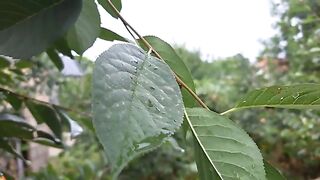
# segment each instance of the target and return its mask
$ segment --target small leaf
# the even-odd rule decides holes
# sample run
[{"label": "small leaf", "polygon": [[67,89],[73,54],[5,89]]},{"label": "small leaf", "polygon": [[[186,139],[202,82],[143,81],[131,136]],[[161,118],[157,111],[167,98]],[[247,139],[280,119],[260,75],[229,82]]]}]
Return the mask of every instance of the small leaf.
[{"label": "small leaf", "polygon": [[61,38],[59,39],[54,43],[53,48],[57,50],[61,53],[67,56],[71,59],[74,59],[74,56],[72,55],[72,51],[68,44],[67,40],[65,38]]},{"label": "small leaf", "polygon": [[252,179],[262,180],[266,178],[266,175],[264,169],[262,157],[258,148],[256,145],[246,132],[240,128],[232,121],[223,116],[220,115],[202,108],[192,108],[194,109],[187,108],[188,119],[187,119],[192,127],[193,134],[196,140],[196,150],[202,157],[195,158],[203,161],[197,161],[197,163],[201,179],[235,179],[254,180]]},{"label": "small leaf", "polygon": [[0,56],[0,69],[3,69],[9,67],[11,63],[10,62],[8,59],[2,56]]},{"label": "small leaf", "polygon": [[52,107],[42,104],[36,103],[31,101],[27,101],[26,104],[31,113],[38,123],[46,123],[48,126],[56,136],[60,139],[61,139],[62,134],[62,130],[61,123],[55,111]]},{"label": "small leaf", "polygon": [[25,58],[29,58],[40,53],[49,47],[57,38],[61,37],[76,20],[80,12],[82,4],[82,0],[57,0],[43,1],[37,0],[36,2],[28,0],[20,1],[22,0],[2,0],[0,3],[0,40],[1,44],[0,49],[0,54],[1,54],[21,59]]},{"label": "small leaf", "polygon": [[300,85],[282,86],[273,86],[261,89],[256,90],[249,93],[239,102],[233,110],[238,110],[247,108],[268,107],[284,108],[295,109],[320,109],[320,84],[298,84]]},{"label": "small leaf", "polygon": [[57,52],[53,49],[48,49],[47,52],[46,52],[49,57],[53,63],[58,69],[60,71],[62,71],[64,69],[64,65],[62,60]]},{"label": "small leaf", "polygon": [[114,32],[110,30],[105,28],[101,28],[99,38],[107,41],[113,41],[117,40],[119,41],[128,42],[128,40]]},{"label": "small leaf", "polygon": [[34,136],[34,134],[33,134],[36,130],[35,128],[26,122],[20,117],[10,114],[0,114],[0,137],[14,137],[29,140],[33,138]]},{"label": "small leaf", "polygon": [[12,147],[8,141],[3,138],[0,138],[0,149],[2,149],[11,154],[21,159],[26,162],[28,161],[26,160],[25,159],[21,154],[20,154]]},{"label": "small leaf", "polygon": [[46,132],[39,130],[37,131],[37,135],[36,139],[34,139],[35,142],[37,138],[38,140],[39,138],[43,139],[46,139],[47,141],[51,141],[54,145],[55,143],[54,147],[57,147],[62,148],[63,146],[63,145],[60,139],[58,139],[54,137],[50,134]]},{"label": "small leaf", "polygon": [[[177,54],[173,48],[166,42],[159,38],[154,36],[144,36],[144,38],[160,55],[163,59],[178,76],[195,92],[195,87],[191,74],[186,66],[182,60]],[[184,89],[181,90],[185,106],[188,107],[194,107],[197,105],[193,97]],[[142,40],[139,40],[141,46],[147,51],[148,49],[143,45]]]},{"label": "small leaf", "polygon": [[183,105],[179,88],[169,67],[163,62],[145,53],[142,49],[130,44],[121,44],[113,46],[99,57],[95,63],[95,67],[93,75],[93,121],[97,136],[103,146],[109,161],[112,167],[112,172],[114,179],[118,175],[123,168],[130,160],[139,155],[156,148],[169,136],[175,132],[181,124],[183,119]]},{"label": "small leaf", "polygon": [[33,64],[31,61],[25,60],[20,60],[15,63],[15,67],[19,69],[30,68],[34,65]]},{"label": "small leaf", "polygon": [[267,180],[286,180],[286,178],[275,168],[266,161],[264,161],[264,163],[266,174]]},{"label": "small leaf", "polygon": [[66,113],[61,110],[60,110],[57,108],[55,108],[59,115],[61,120],[65,122],[68,126],[69,131],[71,134],[71,138],[75,138],[81,134],[82,134],[83,130],[83,128],[75,121],[70,118]]},{"label": "small leaf", "polygon": [[83,54],[85,50],[92,46],[96,39],[99,35],[100,31],[100,16],[98,11],[97,6],[94,0],[83,0],[83,7],[81,11],[80,15],[78,19],[74,25],[69,31],[67,34],[67,40],[70,48],[74,50],[79,54],[81,55]]},{"label": "small leaf", "polygon": [[3,92],[5,96],[5,98],[4,98],[14,109],[18,111],[19,109],[20,111],[21,106],[23,101],[15,94],[14,94],[9,91],[5,91],[4,89],[0,89],[0,92]]},{"label": "small leaf", "polygon": [[50,134],[46,132],[40,130],[38,131],[37,132],[37,137],[32,140],[33,142],[47,146],[49,146],[57,148],[64,148],[64,146],[62,142],[58,139],[54,137]]},{"label": "small leaf", "polygon": [[[98,0],[98,2],[112,17],[117,18],[118,18],[118,16],[114,11],[111,6],[106,2],[109,0]],[[111,1],[118,11],[120,12],[122,8],[122,5],[121,0],[111,0]]]}]

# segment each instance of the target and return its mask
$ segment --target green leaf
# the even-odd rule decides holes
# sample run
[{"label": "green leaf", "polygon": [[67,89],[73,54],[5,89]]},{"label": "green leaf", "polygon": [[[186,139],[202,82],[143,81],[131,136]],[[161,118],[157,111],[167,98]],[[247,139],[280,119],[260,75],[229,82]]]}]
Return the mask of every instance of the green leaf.
[{"label": "green leaf", "polygon": [[71,138],[74,138],[78,136],[83,132],[83,128],[75,121],[70,118],[66,113],[61,110],[60,110],[57,108],[55,108],[58,113],[58,114],[60,117],[60,119],[68,125],[69,132],[71,133]]},{"label": "green leaf", "polygon": [[64,146],[61,141],[61,140],[58,139],[54,137],[50,134],[46,132],[40,130],[38,131],[37,132],[37,137],[33,139],[33,143],[34,142],[44,145],[58,148],[64,148]]},{"label": "green leaf", "polygon": [[196,149],[202,157],[197,157],[196,160],[206,160],[204,161],[197,161],[197,163],[201,179],[238,179],[251,180],[255,179],[262,180],[266,178],[266,175],[264,169],[262,157],[258,148],[248,134],[232,121],[214,112],[212,112],[202,108],[192,108],[194,109],[187,108],[187,112],[188,116],[187,120],[192,127],[192,131],[196,140]]},{"label": "green leaf", "polygon": [[228,111],[233,111],[247,108],[268,107],[284,108],[295,109],[320,109],[320,84],[298,84],[300,85],[282,86],[274,86],[268,87],[261,89],[256,90],[249,93],[236,105],[236,107]]},{"label": "green leaf", "polygon": [[63,61],[62,60],[57,52],[53,49],[48,49],[47,52],[46,52],[49,57],[56,67],[57,67],[59,71],[62,71],[64,67]]},{"label": "green leaf", "polygon": [[0,56],[0,69],[3,69],[9,67],[11,63],[10,62],[7,58]]},{"label": "green leaf", "polygon": [[10,114],[0,114],[0,137],[14,137],[29,140],[33,138],[34,137],[33,133],[37,130],[35,128],[26,122],[21,118],[17,116]]},{"label": "green leaf", "polygon": [[2,149],[11,154],[21,159],[26,162],[28,161],[26,160],[25,159],[25,158],[14,149],[6,139],[2,138],[0,138],[0,149]]},{"label": "green leaf", "polygon": [[56,39],[63,35],[76,20],[80,12],[82,4],[82,0],[5,0],[0,1],[0,54],[11,56],[15,58],[29,58],[40,53],[50,46]]},{"label": "green leaf", "polygon": [[[109,0],[98,0],[98,2],[112,17],[117,18],[119,17],[117,15],[112,8],[107,2]],[[120,12],[122,8],[122,5],[121,0],[111,0],[111,1],[118,11]]]},{"label": "green leaf", "polygon": [[69,46],[68,43],[65,38],[61,38],[59,39],[54,43],[53,48],[57,50],[61,53],[71,58],[72,59],[74,59],[74,56],[72,55],[72,51]]},{"label": "green leaf", "polygon": [[33,64],[31,61],[25,60],[20,60],[15,63],[15,67],[19,69],[30,68],[34,65]]},{"label": "green leaf", "polygon": [[98,11],[97,6],[94,0],[83,0],[83,7],[81,11],[80,15],[78,19],[74,25],[69,31],[67,34],[67,40],[70,48],[74,50],[79,54],[83,54],[85,50],[92,46],[96,39],[99,35],[100,31],[100,16]]},{"label": "green leaf", "polygon": [[266,176],[268,180],[285,180],[286,178],[275,168],[266,161],[264,161],[265,170],[266,172]]},{"label": "green leaf", "polygon": [[[159,38],[154,36],[144,36],[144,39],[148,42],[149,42],[152,47],[157,51],[164,60],[177,75],[195,92],[195,86],[191,75],[188,69],[182,60],[177,54],[173,48],[166,42]],[[195,107],[196,103],[193,97],[183,88],[182,90],[181,90],[185,106],[188,107]],[[146,50],[149,50],[143,45],[142,40],[139,40],[141,46]]]},{"label": "green leaf", "polygon": [[62,134],[62,130],[61,123],[57,115],[57,114],[53,108],[44,104],[36,103],[31,101],[27,101],[26,104],[31,113],[38,123],[46,123],[48,126],[56,136],[60,139],[61,139]]},{"label": "green leaf", "polygon": [[0,92],[3,92],[5,96],[5,100],[9,103],[10,103],[10,104],[14,109],[18,111],[19,109],[20,111],[21,106],[23,101],[15,94],[14,94],[9,91],[4,90],[6,89],[0,89]]},{"label": "green leaf", "polygon": [[110,30],[105,28],[101,28],[99,38],[107,41],[113,41],[117,40],[119,41],[128,42],[128,40],[114,32]]},{"label": "green leaf", "polygon": [[161,61],[145,53],[142,49],[130,44],[119,44],[113,46],[99,57],[96,62],[93,77],[93,121],[97,136],[104,148],[109,161],[111,164],[113,177],[117,176],[125,165],[133,158],[143,153],[156,148],[163,142],[165,138],[173,134],[178,128],[182,122],[183,118],[183,105],[179,88],[171,71],[168,65]]}]

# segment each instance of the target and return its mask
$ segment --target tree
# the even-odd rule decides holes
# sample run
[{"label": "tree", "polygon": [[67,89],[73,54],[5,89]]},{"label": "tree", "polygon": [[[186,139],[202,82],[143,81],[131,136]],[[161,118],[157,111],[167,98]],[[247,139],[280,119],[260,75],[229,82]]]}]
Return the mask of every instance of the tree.
[{"label": "tree", "polygon": [[[98,37],[111,41],[116,40],[129,42],[114,45],[102,54],[95,62],[92,81],[92,121],[95,133],[104,150],[111,168],[111,178],[116,179],[124,167],[134,158],[157,148],[182,126],[185,132],[191,132],[194,142],[195,155],[200,179],[266,179],[283,178],[280,173],[269,165],[263,158],[257,146],[247,133],[236,124],[225,116],[225,114],[245,109],[263,107],[286,108],[319,108],[319,84],[304,84],[289,86],[273,86],[253,91],[249,93],[233,108],[219,114],[211,110],[207,106],[195,92],[194,83],[190,73],[181,59],[170,45],[159,38],[152,36],[141,36],[120,14],[121,4],[120,0],[110,1],[97,0],[113,17],[119,18],[133,37],[134,43],[105,28],[101,28],[99,15],[96,2],[89,0],[38,1],[36,6],[33,1],[18,1],[6,0],[0,3],[3,10],[3,14],[0,19],[0,39],[2,43],[0,51],[4,59],[18,58],[35,60],[40,53],[46,53],[55,66],[60,70],[65,66],[59,55],[65,55],[73,58],[74,51],[80,56]],[[10,145],[10,141],[13,137],[58,146],[62,146],[61,136],[64,123],[69,124],[70,130],[75,123],[64,111],[85,116],[89,114],[55,104],[38,100],[9,89],[10,83],[1,89],[4,93],[4,99],[14,107],[23,103],[31,112],[38,123],[46,123],[53,133],[40,131],[13,114],[4,114],[0,121],[2,129],[0,136],[3,148],[12,153],[21,157]],[[39,142],[39,137],[46,140]],[[9,132],[9,128],[15,130]]]}]

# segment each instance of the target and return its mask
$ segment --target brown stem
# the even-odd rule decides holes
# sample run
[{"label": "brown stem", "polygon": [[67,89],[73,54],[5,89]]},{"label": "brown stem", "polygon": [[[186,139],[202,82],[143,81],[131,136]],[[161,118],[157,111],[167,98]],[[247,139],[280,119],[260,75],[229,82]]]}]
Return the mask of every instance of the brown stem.
[{"label": "brown stem", "polygon": [[[122,17],[120,13],[116,8],[111,1],[112,0],[106,0],[120,19],[126,28],[128,29],[129,33],[133,36],[129,29],[131,29],[138,37],[148,49],[151,49],[152,51],[156,56],[158,58],[162,60],[164,60],[163,59],[157,51],[141,36],[126,20]],[[190,93],[203,108],[209,109],[205,104],[193,90],[185,83],[183,81],[178,75],[174,72],[175,77],[177,82]],[[134,37],[133,37],[134,39],[136,38]]]},{"label": "brown stem", "polygon": [[50,106],[54,106],[62,110],[72,112],[83,115],[83,116],[91,118],[91,115],[89,115],[86,113],[77,111],[77,110],[69,108],[55,104],[40,100],[39,100],[35,98],[30,97],[14,92],[11,90],[1,87],[0,88],[0,92],[2,91],[6,93],[11,94],[22,100],[29,100],[34,102],[38,102],[38,103]]}]

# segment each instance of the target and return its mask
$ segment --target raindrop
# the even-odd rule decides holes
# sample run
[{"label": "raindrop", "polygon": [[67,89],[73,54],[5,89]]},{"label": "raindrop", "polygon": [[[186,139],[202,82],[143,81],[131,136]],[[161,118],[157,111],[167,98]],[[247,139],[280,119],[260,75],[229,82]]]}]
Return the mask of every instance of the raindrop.
[{"label": "raindrop", "polygon": [[150,99],[149,98],[147,104],[149,107],[153,107],[154,105],[152,103]]},{"label": "raindrop", "polygon": [[246,103],[245,99],[243,102],[244,103]]},{"label": "raindrop", "polygon": [[280,86],[278,89],[279,90],[281,90]]},{"label": "raindrop", "polygon": [[283,100],[284,98],[285,97],[281,97],[280,100]]},{"label": "raindrop", "polygon": [[159,68],[155,67],[154,66],[154,70],[157,70]]},{"label": "raindrop", "polygon": [[134,63],[138,64],[138,60],[134,60]]},{"label": "raindrop", "polygon": [[151,90],[155,90],[155,88],[151,86],[150,88]]}]

